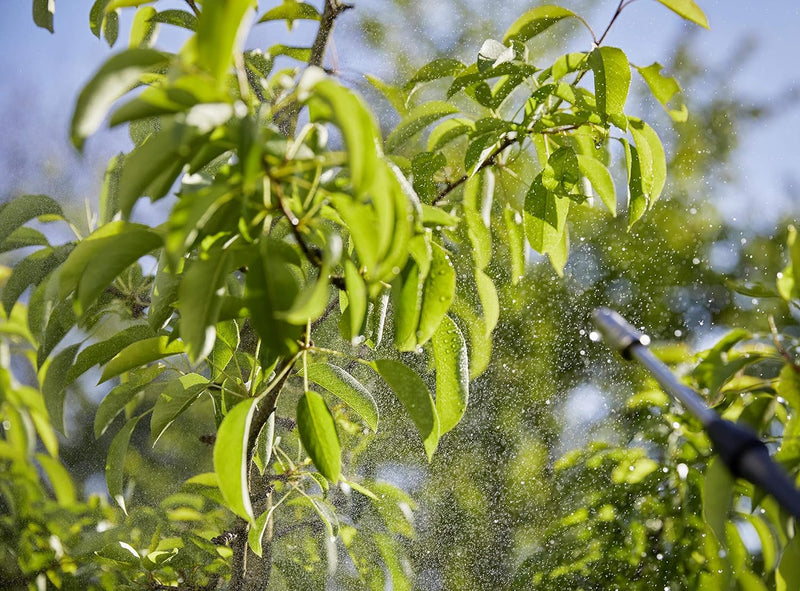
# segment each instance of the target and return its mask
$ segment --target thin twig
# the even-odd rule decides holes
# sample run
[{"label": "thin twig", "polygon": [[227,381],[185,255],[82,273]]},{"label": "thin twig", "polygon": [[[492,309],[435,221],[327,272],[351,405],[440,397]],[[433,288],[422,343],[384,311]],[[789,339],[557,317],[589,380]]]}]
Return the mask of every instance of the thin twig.
[{"label": "thin twig", "polygon": [[191,8],[193,12],[196,17],[199,17],[200,13],[200,12],[195,2],[195,0],[185,0],[186,4]]}]

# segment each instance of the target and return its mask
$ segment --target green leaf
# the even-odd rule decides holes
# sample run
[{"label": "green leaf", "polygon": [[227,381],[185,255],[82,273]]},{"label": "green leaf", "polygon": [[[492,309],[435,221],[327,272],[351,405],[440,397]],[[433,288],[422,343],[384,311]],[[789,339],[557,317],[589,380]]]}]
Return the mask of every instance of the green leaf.
[{"label": "green leaf", "polygon": [[[331,121],[340,128],[347,150],[351,181],[359,197],[371,187],[378,164],[379,155],[376,146],[380,139],[377,125],[370,111],[359,97],[330,79],[313,79],[320,76],[319,72],[309,69],[307,88],[311,121]],[[303,79],[299,85],[303,87]]]},{"label": "green leaf", "polygon": [[409,367],[398,361],[384,359],[371,362],[372,366],[389,386],[403,405],[411,418],[422,440],[429,462],[437,447],[440,434],[440,425],[434,402],[427,387],[421,378]]},{"label": "green leaf", "polygon": [[236,514],[252,524],[254,519],[248,487],[248,451],[247,447],[252,419],[260,398],[250,398],[234,406],[223,419],[218,431],[213,453],[214,469],[217,475],[219,486],[227,507]]},{"label": "green leaf", "polygon": [[319,472],[330,481],[335,483],[339,480],[341,472],[341,449],[333,418],[322,396],[314,391],[307,391],[298,401],[296,417],[299,435],[304,448]]},{"label": "green leaf", "polygon": [[272,454],[274,441],[275,419],[276,412],[271,412],[266,422],[262,427],[257,437],[253,456],[253,460],[259,470],[259,473],[263,476],[265,471],[268,467]]},{"label": "green leaf", "polygon": [[231,253],[229,249],[213,248],[209,251],[201,254],[199,258],[190,263],[188,269],[184,274],[178,292],[178,303],[177,307],[181,317],[180,334],[186,345],[186,351],[192,363],[196,363],[209,355],[214,345],[216,334],[216,326],[222,302],[221,294],[230,265]]},{"label": "green leaf", "polygon": [[112,358],[105,367],[99,382],[102,383],[127,371],[170,356],[184,353],[185,349],[184,344],[180,341],[170,341],[170,336],[159,336],[138,341],[127,346]]},{"label": "green leaf", "polygon": [[442,435],[456,426],[461,419],[467,407],[469,394],[469,376],[468,353],[465,340],[460,330],[453,320],[446,316],[442,321],[432,339],[436,372],[436,409],[440,422],[440,434]]},{"label": "green leaf", "polygon": [[405,90],[387,83],[373,75],[366,74],[365,77],[370,84],[386,98],[402,118],[407,115],[408,111],[406,104],[408,97]]},{"label": "green leaf", "polygon": [[506,240],[511,261],[511,279],[512,285],[517,285],[525,273],[525,250],[524,221],[523,216],[509,205],[506,205],[503,213],[506,230]]},{"label": "green leaf", "polygon": [[195,50],[197,54],[197,65],[201,68],[210,73],[220,86],[224,85],[226,75],[232,63],[234,53],[240,49],[235,44],[243,42],[245,36],[238,33],[245,22],[244,18],[247,12],[256,5],[255,0],[205,0],[198,21]]},{"label": "green leaf", "polygon": [[55,269],[66,260],[72,248],[71,243],[53,248],[47,247],[34,252],[16,264],[2,289],[2,303],[7,315],[10,314],[15,304],[24,291],[30,286],[37,286]]},{"label": "green leaf", "polygon": [[113,47],[118,37],[119,31],[119,16],[118,12],[107,12],[104,19],[102,27],[103,31],[103,35],[110,48]]},{"label": "green leaf", "polygon": [[580,173],[589,181],[603,203],[609,210],[616,217],[616,193],[612,177],[609,171],[603,163],[599,160],[590,156],[578,154],[577,159]]},{"label": "green leaf", "polygon": [[517,19],[506,32],[503,38],[503,43],[508,44],[512,41],[524,42],[538,35],[556,23],[565,18],[577,16],[572,11],[556,6],[548,5],[531,9]]},{"label": "green leaf", "polygon": [[159,396],[154,406],[150,422],[152,442],[154,446],[169,426],[199,398],[209,385],[208,378],[193,372],[182,376],[176,380],[169,382]]},{"label": "green leaf", "polygon": [[324,263],[316,280],[306,285],[296,298],[289,310],[277,313],[276,317],[292,324],[305,326],[307,322],[315,320],[323,314],[330,298],[329,268]]},{"label": "green leaf", "polygon": [[154,22],[168,24],[186,29],[192,31],[196,31],[197,25],[197,17],[193,14],[184,10],[174,9],[167,9],[169,10],[164,10],[151,17],[151,22]]},{"label": "green leaf", "polygon": [[562,147],[553,152],[548,159],[548,161],[542,173],[542,185],[548,190],[560,196],[568,196],[576,192],[577,185],[580,179],[580,174],[577,156],[574,150],[569,147]]},{"label": "green leaf", "polygon": [[102,25],[105,18],[105,8],[111,0],[95,0],[90,10],[90,30],[98,39],[101,37],[102,29]]},{"label": "green leaf", "polygon": [[76,324],[77,319],[74,313],[71,297],[67,299],[59,301],[52,309],[47,319],[47,323],[43,335],[40,339],[40,344],[37,353],[37,366],[41,367],[47,358],[53,350]]},{"label": "green leaf", "polygon": [[97,440],[102,436],[117,416],[137,394],[152,384],[156,378],[164,372],[165,368],[161,366],[152,366],[137,372],[132,372],[129,380],[113,388],[103,399],[97,409],[94,422],[94,435]]},{"label": "green leaf", "polygon": [[394,321],[394,338],[395,346],[401,351],[414,351],[417,346],[417,339],[416,335],[420,316],[424,278],[417,263],[409,260],[405,268],[393,283],[391,292]]},{"label": "green leaf", "polygon": [[661,74],[662,65],[656,62],[649,66],[645,67],[635,67],[645,81],[654,97],[659,101],[670,116],[675,122],[685,122],[688,118],[688,110],[685,104],[681,101],[678,107],[673,109],[669,107],[669,103],[676,94],[680,93],[681,88],[675,78]]},{"label": "green leaf", "polygon": [[682,17],[703,27],[710,30],[709,24],[705,15],[698,5],[692,0],[657,0],[662,4]]},{"label": "green leaf", "polygon": [[525,199],[524,220],[526,236],[531,247],[543,254],[549,254],[556,270],[560,273],[563,267],[559,268],[554,259],[562,261],[565,246],[564,239],[566,232],[566,219],[571,201],[566,198],[556,196],[545,189],[539,176],[532,183]]},{"label": "green leaf", "polygon": [[33,0],[33,18],[34,22],[38,27],[43,28],[54,34],[53,19],[55,8],[55,0]]},{"label": "green leaf", "polygon": [[40,378],[42,385],[42,393],[47,410],[54,428],[63,434],[66,434],[64,419],[64,407],[66,392],[65,382],[67,373],[71,367],[81,343],[76,343],[62,350],[40,372]]},{"label": "green leaf", "polygon": [[343,315],[346,319],[348,336],[351,341],[360,335],[364,322],[367,310],[368,299],[367,288],[363,278],[359,272],[356,266],[350,259],[346,259],[344,263],[344,275],[348,306]]},{"label": "green leaf", "polygon": [[113,439],[108,452],[105,469],[106,481],[109,494],[119,505],[123,511],[127,513],[123,493],[125,458],[132,433],[139,421],[145,415],[139,415],[130,419],[126,423]]},{"label": "green leaf", "polygon": [[720,544],[725,544],[725,527],[733,496],[734,479],[724,464],[718,457],[713,457],[707,469],[703,489],[703,517]]},{"label": "green leaf", "polygon": [[476,268],[483,269],[490,263],[492,252],[492,235],[489,227],[485,222],[483,212],[490,210],[493,197],[494,183],[493,173],[486,168],[483,173],[473,176],[466,182],[463,203],[463,218],[466,225],[468,237],[472,246],[472,257]]},{"label": "green leaf", "polygon": [[73,144],[81,151],[87,137],[95,132],[100,126],[112,104],[118,99],[134,88],[139,82],[142,74],[152,71],[167,62],[168,58],[166,54],[149,48],[136,48],[124,51],[111,57],[97,72],[79,95],[71,123],[71,135]]},{"label": "green leaf", "polygon": [[662,192],[666,179],[666,159],[662,143],[653,129],[641,120],[630,117],[629,121],[631,134],[635,142],[639,155],[642,178],[648,204],[652,206]]},{"label": "green leaf", "polygon": [[304,20],[321,21],[321,15],[314,6],[303,2],[298,2],[291,0],[284,0],[283,4],[278,5],[278,6],[267,11],[257,22],[260,23],[277,20],[286,20],[290,31],[294,20]]},{"label": "green leaf", "polygon": [[389,135],[386,140],[386,150],[391,153],[397,151],[403,144],[432,123],[444,117],[457,113],[459,109],[450,103],[441,101],[429,101],[411,110],[398,125]]},{"label": "green leaf", "polygon": [[56,459],[44,454],[36,454],[36,458],[44,470],[52,488],[59,506],[67,508],[76,503],[76,493],[74,485],[67,469]]},{"label": "green leaf", "polygon": [[157,14],[156,9],[150,6],[146,6],[138,9],[134,16],[131,26],[129,42],[129,47],[133,48],[140,47],[149,47],[153,42],[157,29],[157,23],[151,19]]},{"label": "green leaf", "polygon": [[105,12],[109,13],[116,10],[120,8],[135,7],[154,2],[156,0],[112,0],[105,6]]},{"label": "green leaf", "polygon": [[479,269],[475,269],[475,281],[487,333],[487,337],[494,329],[499,321],[500,310],[500,306],[496,287],[490,277],[483,271]]},{"label": "green leaf", "polygon": [[0,206],[0,243],[5,242],[10,235],[20,229],[21,226],[32,219],[44,216],[54,216],[63,217],[62,207],[54,200],[46,195],[26,194],[15,198],[5,203]]},{"label": "green leaf", "polygon": [[794,536],[784,549],[777,569],[775,578],[776,586],[776,591],[791,591],[800,587],[800,537]]},{"label": "green leaf", "polygon": [[427,147],[428,151],[433,152],[440,150],[449,143],[462,136],[468,135],[475,131],[475,124],[472,120],[461,117],[454,117],[445,120],[438,124],[433,129],[429,135]]},{"label": "green leaf", "polygon": [[425,277],[422,293],[422,302],[420,312],[419,324],[416,337],[418,345],[423,344],[431,338],[449,309],[455,295],[456,287],[456,274],[455,269],[446,250],[436,243],[432,241],[430,267]]},{"label": "green leaf", "polygon": [[455,76],[465,69],[464,64],[456,59],[448,58],[439,58],[431,62],[420,68],[404,87],[406,91],[410,91],[418,84],[450,76]]},{"label": "green leaf", "polygon": [[326,363],[315,363],[307,366],[306,375],[308,379],[338,397],[357,413],[373,431],[377,431],[378,417],[378,408],[374,399],[367,389],[350,374],[338,366]]},{"label": "green leaf", "polygon": [[643,215],[647,207],[647,197],[644,188],[644,184],[642,176],[641,164],[638,150],[625,139],[621,139],[625,152],[625,158],[627,174],[628,194],[628,228],[630,229]]},{"label": "green leaf", "polygon": [[3,253],[23,248],[34,246],[49,246],[48,240],[42,233],[37,230],[23,226],[19,227],[0,243],[0,253]]},{"label": "green leaf", "polygon": [[624,109],[629,89],[631,78],[630,66],[626,56],[622,50],[617,48],[602,46],[592,51],[589,57],[589,64],[594,74],[594,83],[597,108],[604,122],[608,119],[623,131],[627,129],[627,121],[624,114]]},{"label": "green leaf", "polygon": [[102,226],[78,243],[62,266],[59,281],[60,293],[62,298],[74,290],[75,294],[74,302],[76,313],[80,315],[99,297],[118,275],[141,258],[162,245],[162,236],[145,225],[118,220]]}]

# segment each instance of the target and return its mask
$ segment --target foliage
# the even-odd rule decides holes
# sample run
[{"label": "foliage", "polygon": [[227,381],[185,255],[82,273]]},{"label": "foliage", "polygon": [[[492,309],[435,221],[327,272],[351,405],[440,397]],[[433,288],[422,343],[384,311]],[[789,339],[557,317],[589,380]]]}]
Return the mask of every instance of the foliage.
[{"label": "foliage", "polygon": [[[4,252],[35,246],[9,270],[2,290],[4,354],[4,459],[13,477],[3,495],[20,570],[11,583],[19,586],[47,578],[55,587],[212,588],[322,588],[332,578],[341,588],[409,588],[414,584],[412,498],[380,477],[373,449],[382,436],[402,440],[390,462],[437,462],[436,450],[458,434],[474,384],[491,372],[492,340],[508,290],[523,290],[528,245],[548,258],[559,275],[568,263],[570,227],[592,230],[580,221],[595,215],[594,194],[612,214],[627,213],[612,240],[641,224],[663,190],[667,175],[665,150],[652,126],[627,111],[633,69],[676,122],[687,119],[677,81],[663,74],[661,66],[633,67],[622,50],[602,44],[625,2],[599,36],[572,10],[540,6],[520,15],[500,40],[486,39],[472,63],[437,57],[400,86],[367,78],[395,109],[400,121],[385,137],[366,101],[320,68],[333,23],[350,5],[326,1],[324,10],[291,0],[265,10],[253,20],[253,0],[187,2],[188,10],[158,7],[156,1],[96,0],[90,13],[90,29],[113,46],[119,41],[119,14],[134,7],[128,47],[110,57],[77,98],[70,134],[79,150],[107,118],[112,126],[128,123],[134,148],[110,161],[99,202],[99,218],[85,231],[50,197],[25,194],[0,208],[0,243]],[[750,559],[718,513],[699,518],[708,447],[696,427],[662,403],[654,404],[681,432],[641,412],[650,400],[639,397],[627,425],[644,444],[625,450],[597,446],[568,456],[555,465],[565,512],[539,539],[551,542],[528,554],[514,585],[609,586],[637,580],[646,588],[710,580],[722,589],[734,568],[739,585],[754,585],[755,575],[776,573],[777,588],[791,588],[790,550],[784,567]],[[105,479],[116,509],[94,498],[81,503],[59,461],[54,428],[65,433],[65,397],[97,372],[107,391],[95,414],[94,436],[112,433]],[[693,375],[700,387],[748,394],[717,401],[728,414],[775,412],[774,436],[794,428],[783,406],[756,401],[793,400],[790,385],[772,386],[774,350],[742,358],[733,354],[738,342],[705,356]],[[138,474],[127,470],[149,421],[149,443],[168,451],[178,425],[201,423],[213,448],[173,494],[148,505],[135,497]],[[564,20],[586,27],[592,47],[542,65],[527,43]],[[242,49],[250,27],[318,21],[318,35],[310,47],[276,45],[265,51]],[[188,40],[176,54],[155,49],[160,25],[184,30]],[[792,547],[784,520],[772,510],[761,528],[774,528],[775,551]],[[707,27],[704,15],[693,1],[658,0],[688,20]],[[29,221],[69,226],[76,238],[56,245]],[[52,30],[53,3],[33,1],[35,23]],[[786,301],[796,300],[792,265],[777,286]],[[141,198],[170,203],[169,215],[157,219]],[[618,205],[614,178],[619,163],[629,200]],[[770,503],[739,487],[735,494],[765,507]],[[756,372],[758,384],[737,385],[744,371]],[[54,494],[47,493],[33,462],[41,466]],[[545,465],[534,445],[527,459]],[[659,563],[639,558],[652,550]],[[591,477],[595,488],[574,485]]]}]

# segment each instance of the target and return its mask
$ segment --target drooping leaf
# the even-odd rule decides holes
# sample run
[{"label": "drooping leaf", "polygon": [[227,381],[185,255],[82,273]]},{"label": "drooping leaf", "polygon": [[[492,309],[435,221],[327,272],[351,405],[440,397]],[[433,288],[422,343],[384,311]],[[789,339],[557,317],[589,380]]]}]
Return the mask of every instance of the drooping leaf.
[{"label": "drooping leaf", "polygon": [[113,439],[108,452],[105,469],[106,481],[109,494],[119,505],[123,511],[127,512],[123,494],[124,474],[124,467],[126,455],[132,433],[139,421],[145,415],[139,415],[130,419],[126,423]]},{"label": "drooping leaf", "polygon": [[318,276],[314,281],[306,285],[296,298],[289,310],[275,314],[280,319],[295,325],[304,325],[309,321],[317,320],[323,313],[330,298],[330,283],[328,278],[329,270],[327,265],[323,264]]},{"label": "drooping leaf", "polygon": [[62,350],[45,366],[40,374],[40,378],[42,385],[42,393],[47,410],[53,425],[60,432],[65,435],[64,406],[66,393],[65,382],[68,371],[72,365],[81,343],[76,343]]},{"label": "drooping leaf", "polygon": [[592,51],[589,57],[589,64],[594,74],[594,83],[597,108],[604,121],[608,119],[616,126],[623,130],[627,130],[627,121],[624,114],[624,109],[628,94],[631,78],[630,66],[627,57],[621,49],[605,46],[601,46]]},{"label": "drooping leaf", "polygon": [[169,426],[199,398],[209,385],[208,379],[196,373],[190,373],[182,376],[176,380],[170,381],[160,394],[154,406],[150,422],[152,442],[154,446]]},{"label": "drooping leaf", "polygon": [[290,31],[294,20],[305,20],[320,21],[321,15],[313,5],[302,2],[297,2],[293,0],[285,0],[283,3],[267,11],[257,22],[260,23],[277,20],[286,20]]},{"label": "drooping leaf", "polygon": [[155,379],[166,370],[161,366],[153,366],[131,374],[129,380],[113,388],[103,399],[97,409],[94,422],[94,435],[96,439],[100,438],[118,415],[137,394],[152,384]]},{"label": "drooping leaf", "polygon": [[556,23],[565,18],[577,16],[573,12],[564,8],[557,6],[548,5],[534,8],[528,11],[517,19],[509,28],[504,35],[503,41],[506,45],[511,41],[524,42],[538,35]]},{"label": "drooping leaf", "polygon": [[391,291],[394,320],[394,342],[398,350],[405,351],[415,350],[417,346],[417,329],[419,325],[424,277],[421,273],[419,265],[415,262],[409,261],[405,268],[395,280]]},{"label": "drooping leaf", "polygon": [[156,9],[151,6],[144,6],[136,10],[130,32],[129,47],[133,48],[140,47],[149,47],[153,42],[156,34],[158,23],[152,20],[157,13]]},{"label": "drooping leaf", "polygon": [[455,59],[449,58],[438,58],[420,68],[405,86],[405,90],[409,91],[419,84],[430,81],[450,76],[456,75],[466,68],[463,63]]},{"label": "drooping leaf", "polygon": [[105,9],[111,0],[95,0],[90,10],[90,30],[99,40],[102,32],[102,26],[105,16]]},{"label": "drooping leaf", "polygon": [[115,11],[113,12],[106,12],[102,25],[103,36],[110,48],[114,46],[118,38],[119,32],[119,12]]},{"label": "drooping leaf", "polygon": [[377,431],[378,417],[378,409],[374,399],[367,389],[351,375],[340,367],[326,363],[315,363],[307,366],[306,371],[307,378],[312,382],[322,387],[342,400],[356,412],[367,424],[373,431]]},{"label": "drooping leaf", "polygon": [[647,191],[646,196],[650,207],[657,200],[663,189],[667,177],[666,160],[663,146],[657,134],[647,123],[635,118],[629,118],[630,130],[638,150],[643,181],[643,186]]},{"label": "drooping leaf", "polygon": [[127,346],[114,356],[105,367],[99,383],[104,382],[127,371],[170,356],[184,353],[185,347],[181,341],[170,341],[168,336],[159,336],[137,341]]},{"label": "drooping leaf", "polygon": [[430,461],[437,447],[440,434],[440,425],[434,402],[427,387],[423,381],[411,368],[400,362],[386,359],[373,361],[371,365],[389,386],[403,405],[411,418],[422,440],[427,456]]},{"label": "drooping leaf", "polygon": [[23,259],[15,265],[2,290],[2,303],[7,315],[11,313],[15,303],[28,287],[39,285],[49,274],[66,260],[72,248],[71,243],[53,248],[47,247],[36,251]]},{"label": "drooping leaf", "polygon": [[27,221],[44,216],[52,216],[63,217],[62,207],[54,200],[46,195],[26,194],[13,199],[0,206],[0,243],[6,241],[12,233],[17,232]]},{"label": "drooping leaf", "polygon": [[139,259],[162,245],[162,236],[145,225],[116,220],[99,228],[79,243],[62,266],[59,282],[62,297],[75,290],[74,304],[76,312],[80,315],[97,299],[116,277]]},{"label": "drooping leaf", "polygon": [[23,248],[34,246],[49,246],[49,243],[45,235],[38,231],[28,227],[22,226],[13,231],[11,234],[0,243],[0,253],[3,253]]},{"label": "drooping leaf", "polygon": [[571,201],[563,197],[557,197],[552,193],[546,190],[542,184],[541,177],[537,177],[531,185],[525,200],[524,220],[526,236],[531,247],[543,254],[549,254],[556,270],[561,271],[552,257],[561,260],[564,256],[564,238],[566,230],[566,219]]},{"label": "drooping leaf", "polygon": [[86,138],[97,130],[114,102],[135,87],[139,82],[142,74],[153,70],[167,61],[167,54],[148,48],[137,48],[124,51],[111,57],[98,71],[80,93],[72,119],[71,134],[73,144],[81,150]]},{"label": "drooping leaf", "polygon": [[436,409],[440,422],[440,431],[442,435],[457,425],[466,410],[469,396],[469,378],[468,353],[465,340],[455,322],[446,316],[442,321],[432,339],[436,371]]},{"label": "drooping leaf", "polygon": [[451,103],[440,101],[430,101],[423,104],[409,112],[398,125],[389,135],[386,140],[386,149],[389,153],[394,152],[417,133],[421,131],[434,122],[444,117],[457,113],[459,109]]},{"label": "drooping leaf", "polygon": [[62,507],[69,507],[75,503],[76,499],[76,493],[74,484],[66,468],[56,459],[44,454],[36,454],[36,458],[46,473],[58,503]]},{"label": "drooping leaf", "polygon": [[645,81],[653,95],[662,105],[674,121],[679,122],[685,122],[688,117],[688,109],[682,101],[677,108],[672,108],[668,105],[675,95],[679,93],[681,89],[677,81],[673,77],[665,76],[661,73],[662,65],[656,62],[649,66],[636,68],[639,73]]},{"label": "drooping leaf", "polygon": [[800,586],[800,538],[794,536],[784,549],[775,575],[776,591],[790,591]]},{"label": "drooping leaf", "polygon": [[705,15],[698,5],[692,0],[657,0],[662,4],[682,17],[703,27],[710,30],[709,24]]},{"label": "drooping leaf", "polygon": [[174,9],[167,9],[159,12],[150,19],[153,22],[168,24],[186,29],[192,31],[196,31],[197,25],[197,17],[193,14],[184,10]]},{"label": "drooping leaf", "polygon": [[214,469],[218,479],[218,483],[227,507],[237,515],[251,523],[255,520],[251,503],[248,485],[248,451],[247,446],[252,418],[260,399],[250,398],[232,408],[224,418],[218,430],[213,455]]},{"label": "drooping leaf", "polygon": [[443,148],[449,143],[462,136],[466,136],[475,131],[475,124],[472,120],[461,117],[454,117],[445,120],[435,126],[429,134],[427,148],[429,152],[435,152]]},{"label": "drooping leaf", "polygon": [[220,87],[225,83],[225,75],[232,64],[234,53],[239,50],[235,43],[244,41],[244,36],[239,34],[241,28],[245,22],[244,18],[247,12],[256,5],[255,0],[206,0],[203,4],[203,8],[198,19],[196,41],[197,65],[209,73]]},{"label": "drooping leaf", "polygon": [[54,34],[53,19],[55,8],[55,0],[33,0],[33,18],[34,22],[38,27],[43,28]]},{"label": "drooping leaf", "polygon": [[455,295],[456,287],[456,272],[449,255],[443,247],[432,241],[431,248],[430,268],[425,277],[422,292],[422,299],[418,327],[416,336],[418,345],[424,344],[433,336],[451,304]]},{"label": "drooping leaf", "polygon": [[253,460],[262,476],[269,465],[272,454],[274,441],[275,419],[275,412],[272,412],[266,422],[263,426],[257,437],[253,456]]},{"label": "drooping leaf", "polygon": [[734,480],[730,473],[721,460],[714,457],[707,468],[703,490],[703,516],[705,521],[709,526],[720,543],[725,545],[725,525],[727,521],[733,495]]},{"label": "drooping leaf", "polygon": [[322,396],[314,391],[308,391],[298,400],[297,411],[297,423],[299,435],[304,448],[319,472],[330,481],[335,483],[339,480],[341,471],[341,449],[333,418]]},{"label": "drooping leaf", "polygon": [[620,140],[623,145],[625,152],[625,158],[627,174],[628,194],[628,227],[631,228],[643,215],[647,207],[647,197],[645,192],[638,149],[626,140]]},{"label": "drooping leaf", "polygon": [[556,150],[551,154],[545,167],[542,173],[542,185],[548,190],[559,196],[568,196],[574,193],[577,185],[580,179],[580,174],[577,156],[572,148],[568,147],[563,147]]},{"label": "drooping leaf", "polygon": [[387,83],[373,75],[367,74],[364,76],[370,84],[386,98],[402,118],[408,114],[408,110],[406,103],[408,97],[406,91],[402,88]]},{"label": "drooping leaf", "polygon": [[363,278],[354,264],[350,259],[346,259],[344,263],[344,270],[345,284],[348,306],[343,315],[347,322],[346,328],[350,339],[352,340],[359,336],[364,322],[367,310],[368,299],[367,289]]},{"label": "drooping leaf", "polygon": [[580,172],[590,183],[599,196],[604,205],[609,209],[613,216],[616,216],[616,193],[612,177],[609,171],[601,161],[589,156],[578,154],[577,159]]}]

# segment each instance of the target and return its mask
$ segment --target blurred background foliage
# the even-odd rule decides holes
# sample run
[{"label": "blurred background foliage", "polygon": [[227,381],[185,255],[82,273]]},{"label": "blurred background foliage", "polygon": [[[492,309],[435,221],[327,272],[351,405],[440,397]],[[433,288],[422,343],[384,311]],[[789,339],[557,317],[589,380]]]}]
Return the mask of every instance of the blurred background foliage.
[{"label": "blurred background foliage", "polygon": [[[488,271],[499,287],[502,311],[488,370],[473,383],[469,410],[429,466],[394,423],[408,419],[388,413],[381,429],[357,458],[363,478],[391,482],[407,492],[417,505],[412,517],[399,515],[393,542],[405,548],[398,566],[420,590],[477,590],[512,585],[520,589],[674,589],[691,588],[708,564],[695,556],[705,545],[701,489],[710,451],[696,426],[658,394],[640,368],[622,363],[604,344],[590,341],[592,309],[608,304],[653,337],[659,351],[697,386],[704,386],[689,374],[707,349],[731,327],[743,328],[769,342],[769,316],[788,340],[798,336],[798,308],[766,295],[786,263],[787,218],[765,230],[721,215],[715,195],[718,186],[735,184],[742,173],[732,163],[747,129],[779,118],[796,105],[796,95],[786,89],[765,89],[755,101],[729,85],[729,71],[748,61],[755,46],[743,40],[737,52],[711,64],[694,47],[698,31],[680,35],[665,69],[682,83],[690,117],[687,123],[674,123],[640,87],[640,107],[665,141],[670,177],[662,200],[629,233],[624,216],[614,218],[596,208],[584,208],[573,218],[575,242],[563,278],[557,277],[546,258],[530,253],[523,280],[512,286],[505,248],[496,248]],[[487,37],[494,37],[530,2],[506,2],[500,11],[471,0],[422,3],[405,0],[383,0],[358,4],[339,24],[329,65],[343,80],[364,92],[392,128],[391,108],[361,79],[362,69],[391,82],[404,82],[416,68],[437,56],[471,56]],[[42,513],[29,515],[28,528],[53,511],[66,533],[60,538],[78,547],[86,534],[75,523],[126,524],[144,535],[134,516],[177,490],[182,481],[210,465],[210,451],[202,436],[214,429],[209,410],[196,406],[152,449],[143,432],[128,451],[132,516],[127,518],[96,497],[65,512],[51,500]],[[99,398],[91,375],[68,396],[69,439],[60,439],[62,461],[74,478],[78,497],[103,491],[102,473],[110,434],[95,441],[91,422]],[[361,589],[350,568],[326,576],[324,568],[297,576],[308,588]],[[563,52],[576,30],[557,26],[537,40],[537,50]],[[616,467],[645,459],[656,461],[656,468],[638,480],[614,479]],[[33,472],[17,476],[31,485],[3,496],[34,505],[42,494]],[[15,558],[0,544],[0,588],[14,588]],[[755,562],[749,568],[771,572],[765,544],[743,535]],[[332,552],[347,562],[345,547],[325,548],[323,528],[318,528],[319,545],[301,551],[322,561]],[[7,149],[3,168],[14,169],[31,156],[32,143]],[[585,1],[569,7],[597,22],[606,3]],[[358,503],[345,508],[355,523],[372,518]],[[95,173],[76,167],[57,173],[66,181]],[[502,219],[492,221],[495,246],[507,239]],[[72,191],[67,181],[56,196],[63,202]],[[0,517],[3,540],[16,535]],[[74,191],[74,208],[82,207],[83,191]],[[766,380],[775,367],[755,371]],[[24,102],[11,93],[5,97],[18,106]],[[108,573],[120,565],[109,557]]]}]

